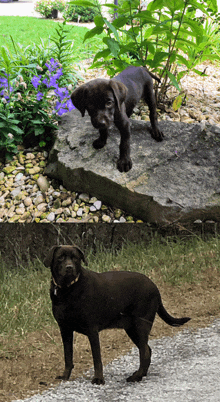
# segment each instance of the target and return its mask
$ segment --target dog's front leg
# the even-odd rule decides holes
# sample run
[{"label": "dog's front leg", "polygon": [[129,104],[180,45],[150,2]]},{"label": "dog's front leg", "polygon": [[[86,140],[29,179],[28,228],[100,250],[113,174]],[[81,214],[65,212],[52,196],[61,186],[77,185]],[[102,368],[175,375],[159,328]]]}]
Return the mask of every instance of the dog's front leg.
[{"label": "dog's front leg", "polygon": [[130,122],[125,112],[118,114],[118,115],[115,120],[115,124],[118,129],[119,129],[121,137],[120,146],[120,155],[117,163],[117,167],[120,172],[128,172],[132,167],[132,163],[130,155]]},{"label": "dog's front leg", "polygon": [[98,385],[103,384],[105,383],[103,375],[103,370],[101,358],[101,352],[100,347],[99,336],[98,331],[94,330],[93,332],[92,330],[88,336],[90,342],[92,353],[94,365],[94,377],[92,381],[92,384],[96,384]]},{"label": "dog's front leg", "polygon": [[106,144],[108,135],[108,130],[106,129],[99,129],[99,133],[100,135],[98,139],[97,139],[93,142],[93,146],[95,149],[99,149],[103,148]]},{"label": "dog's front leg", "polygon": [[63,344],[64,348],[65,368],[63,375],[61,376],[56,377],[57,379],[68,380],[70,376],[73,366],[74,368],[73,361],[73,330],[64,326],[65,327],[60,327]]}]

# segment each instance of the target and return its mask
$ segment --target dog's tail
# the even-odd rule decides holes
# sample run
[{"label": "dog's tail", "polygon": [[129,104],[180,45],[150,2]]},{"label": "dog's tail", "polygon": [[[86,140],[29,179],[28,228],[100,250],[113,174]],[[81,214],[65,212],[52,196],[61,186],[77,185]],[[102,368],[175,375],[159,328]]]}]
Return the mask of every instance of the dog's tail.
[{"label": "dog's tail", "polygon": [[146,65],[145,68],[150,76],[154,79],[160,83],[161,81],[159,77],[158,77],[147,69]]},{"label": "dog's tail", "polygon": [[166,310],[161,301],[161,304],[160,304],[157,312],[161,319],[163,319],[168,325],[172,326],[177,327],[181,326],[190,320],[192,318],[187,317],[179,318],[175,318],[170,315]]}]

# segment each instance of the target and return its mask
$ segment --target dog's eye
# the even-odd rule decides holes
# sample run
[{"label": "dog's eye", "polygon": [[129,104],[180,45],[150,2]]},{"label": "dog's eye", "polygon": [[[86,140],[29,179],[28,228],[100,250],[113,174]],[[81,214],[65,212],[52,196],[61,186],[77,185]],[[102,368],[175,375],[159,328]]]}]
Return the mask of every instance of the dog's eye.
[{"label": "dog's eye", "polygon": [[58,261],[63,261],[65,257],[61,255],[58,259]]},{"label": "dog's eye", "polygon": [[108,100],[105,105],[107,106],[105,107],[111,107],[113,102],[110,100]]}]

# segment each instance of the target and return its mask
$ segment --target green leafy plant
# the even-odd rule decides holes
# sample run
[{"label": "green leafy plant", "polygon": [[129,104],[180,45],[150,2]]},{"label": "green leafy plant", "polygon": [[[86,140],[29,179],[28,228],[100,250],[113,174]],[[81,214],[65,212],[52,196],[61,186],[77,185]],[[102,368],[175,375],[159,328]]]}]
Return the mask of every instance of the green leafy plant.
[{"label": "green leafy plant", "polygon": [[[6,158],[10,159],[13,153],[17,153],[17,145],[22,142],[29,146],[39,145],[42,147],[50,144],[53,140],[53,133],[57,127],[57,122],[62,114],[74,108],[70,99],[70,93],[68,89],[59,86],[59,79],[62,75],[62,68],[58,61],[53,59],[46,63],[47,71],[43,75],[43,69],[39,66],[35,66],[38,73],[34,75],[31,68],[29,72],[29,80],[25,81],[22,75],[17,73],[17,67],[12,65],[4,48],[2,48],[2,53],[4,57],[4,70],[1,70],[0,83],[0,137],[1,153]],[[23,70],[27,71],[29,66],[23,67]]]},{"label": "green leafy plant", "polygon": [[63,23],[58,25],[55,29],[56,34],[51,37],[51,42],[54,44],[52,52],[55,58],[59,61],[62,66],[63,74],[61,79],[62,85],[68,85],[69,83],[76,84],[78,76],[73,66],[74,62],[74,42],[70,39],[66,39],[69,33],[69,29],[66,24],[66,20],[64,19]]},{"label": "green leafy plant", "polygon": [[121,71],[129,65],[142,65],[157,73],[161,80],[161,84],[156,84],[156,96],[159,101],[163,101],[170,86],[174,86],[179,91],[181,90],[180,79],[192,70],[199,74],[203,74],[196,69],[196,65],[207,59],[220,60],[220,55],[218,50],[219,34],[214,30],[207,36],[207,27],[195,18],[195,11],[199,10],[213,22],[212,13],[217,14],[217,5],[216,0],[153,0],[148,3],[146,9],[142,9],[139,0],[124,0],[119,8],[112,4],[105,4],[112,14],[117,10],[118,17],[111,22],[103,14],[102,9],[98,1],[75,0],[69,3],[72,4],[93,7],[100,12],[94,19],[95,27],[85,34],[84,41],[88,40],[97,35],[104,34],[103,41],[105,45],[104,50],[98,51],[95,56],[91,68],[101,66],[107,69],[108,74],[112,76]]},{"label": "green leafy plant", "polygon": [[61,12],[64,11],[65,7],[65,1],[63,0],[39,0],[35,3],[34,10],[38,12],[43,16],[47,18],[51,18],[51,15],[53,10],[57,10]]},{"label": "green leafy plant", "polygon": [[67,6],[64,12],[63,16],[69,21],[73,21],[78,22],[76,21],[80,20],[80,22],[93,22],[96,15],[98,15],[98,10],[95,9],[90,7],[76,6],[71,4],[67,4]]}]

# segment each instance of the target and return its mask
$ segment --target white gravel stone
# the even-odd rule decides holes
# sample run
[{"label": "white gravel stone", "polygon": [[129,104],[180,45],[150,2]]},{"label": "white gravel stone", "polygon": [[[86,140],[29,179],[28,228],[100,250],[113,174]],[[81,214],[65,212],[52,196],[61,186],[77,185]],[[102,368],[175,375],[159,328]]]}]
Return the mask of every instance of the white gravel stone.
[{"label": "white gravel stone", "polygon": [[21,187],[20,186],[11,191],[11,196],[14,197],[18,196],[18,195],[21,191]]},{"label": "white gravel stone", "polygon": [[53,222],[55,219],[55,213],[53,212],[51,212],[47,217],[46,219],[50,222]]}]

